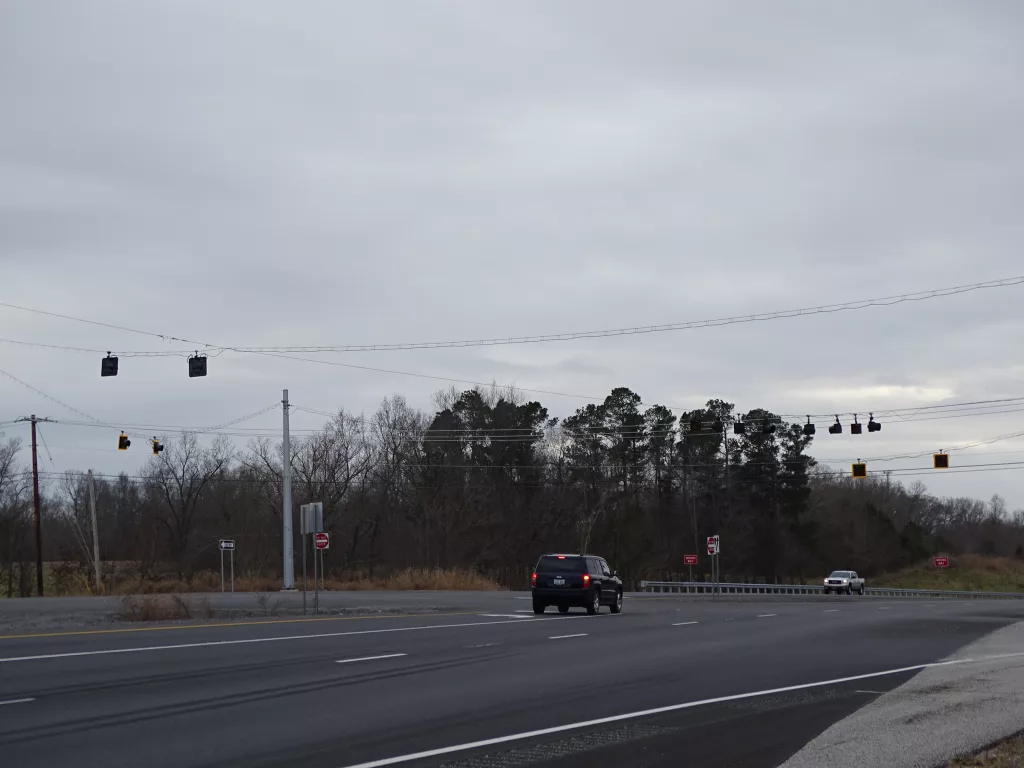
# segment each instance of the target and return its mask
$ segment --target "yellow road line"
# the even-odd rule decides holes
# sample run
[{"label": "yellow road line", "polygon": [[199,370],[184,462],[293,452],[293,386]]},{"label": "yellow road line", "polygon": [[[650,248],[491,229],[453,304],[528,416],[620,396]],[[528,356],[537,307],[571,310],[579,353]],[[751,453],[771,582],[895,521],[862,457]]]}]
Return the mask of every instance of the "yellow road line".
[{"label": "yellow road line", "polygon": [[245,621],[182,625],[95,630],[87,630],[25,634],[0,635],[0,640],[9,640],[56,637],[114,634],[229,627],[305,623],[332,621],[422,617],[426,618],[471,615],[477,615],[477,612],[469,611],[467,612],[419,614],[397,614],[381,616],[377,615],[303,618],[299,619],[282,619],[259,621]]}]

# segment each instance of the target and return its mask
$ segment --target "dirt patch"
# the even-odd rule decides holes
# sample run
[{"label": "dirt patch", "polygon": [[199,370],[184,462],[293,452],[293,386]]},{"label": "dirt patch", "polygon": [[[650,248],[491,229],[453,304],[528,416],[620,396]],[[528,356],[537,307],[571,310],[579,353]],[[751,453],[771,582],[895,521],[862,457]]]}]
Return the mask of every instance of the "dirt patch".
[{"label": "dirt patch", "polygon": [[1019,768],[1024,765],[1024,733],[1015,736],[1005,741],[986,749],[974,756],[956,759],[948,764],[948,768]]}]

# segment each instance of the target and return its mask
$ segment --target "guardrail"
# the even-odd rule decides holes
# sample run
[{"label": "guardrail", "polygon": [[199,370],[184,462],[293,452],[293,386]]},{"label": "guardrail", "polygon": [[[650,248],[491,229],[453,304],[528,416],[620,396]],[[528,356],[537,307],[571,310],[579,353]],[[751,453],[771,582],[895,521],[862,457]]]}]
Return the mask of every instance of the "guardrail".
[{"label": "guardrail", "polygon": [[[640,591],[647,593],[723,595],[736,594],[811,595],[824,593],[824,586],[810,585],[763,584],[691,582],[640,581]],[[1024,592],[982,592],[866,587],[865,596],[885,597],[977,599],[1015,599],[1024,600]]]}]

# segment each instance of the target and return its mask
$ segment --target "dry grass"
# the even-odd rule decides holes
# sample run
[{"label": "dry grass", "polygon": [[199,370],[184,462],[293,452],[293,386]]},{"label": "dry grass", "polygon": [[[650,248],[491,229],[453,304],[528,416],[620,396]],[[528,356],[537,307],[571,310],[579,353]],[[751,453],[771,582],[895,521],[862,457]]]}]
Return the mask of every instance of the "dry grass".
[{"label": "dry grass", "polygon": [[913,589],[1020,592],[1024,591],[1024,560],[975,555],[962,555],[950,558],[950,568],[935,568],[932,559],[892,574],[884,575],[869,580],[868,585]]},{"label": "dry grass", "polygon": [[489,591],[505,589],[501,585],[473,571],[461,569],[430,569],[408,568],[380,578],[364,578],[348,580],[326,580],[326,588],[330,590],[440,590],[463,591]]},{"label": "dry grass", "polygon": [[1024,734],[1019,734],[974,756],[965,758],[957,758],[948,764],[948,768],[1019,768],[1024,765]]},{"label": "dry grass", "polygon": [[196,618],[212,618],[215,612],[208,598],[203,598],[197,601],[189,601],[180,594],[155,596],[151,595],[127,595],[122,598],[117,613],[118,619],[128,622],[144,622],[178,620]]},{"label": "dry grass", "polygon": [[[387,575],[371,578],[365,575],[326,579],[326,588],[330,590],[498,590],[506,588],[497,582],[469,569],[407,568]],[[116,596],[170,596],[192,593],[208,593],[219,592],[221,588],[220,571],[196,571],[187,579],[180,579],[171,573],[158,573],[142,579],[137,567],[130,563],[104,563],[104,594]],[[60,573],[60,579],[52,579],[47,591],[47,595],[95,595],[84,566],[74,563],[51,564],[50,573]],[[234,587],[236,592],[252,592],[259,593],[278,592],[281,588],[280,577],[249,575],[236,577]],[[230,590],[230,578],[225,578],[225,589]],[[149,601],[154,605],[165,605],[159,601]]]}]

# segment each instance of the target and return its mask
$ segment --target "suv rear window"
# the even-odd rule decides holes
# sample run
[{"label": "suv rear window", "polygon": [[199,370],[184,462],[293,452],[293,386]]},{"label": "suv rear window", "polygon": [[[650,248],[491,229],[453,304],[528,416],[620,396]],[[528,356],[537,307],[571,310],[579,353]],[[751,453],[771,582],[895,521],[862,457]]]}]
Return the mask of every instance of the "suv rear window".
[{"label": "suv rear window", "polygon": [[561,558],[557,556],[542,556],[538,562],[536,569],[537,572],[548,573],[587,573],[585,558],[579,557],[565,556]]}]

